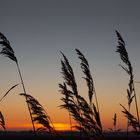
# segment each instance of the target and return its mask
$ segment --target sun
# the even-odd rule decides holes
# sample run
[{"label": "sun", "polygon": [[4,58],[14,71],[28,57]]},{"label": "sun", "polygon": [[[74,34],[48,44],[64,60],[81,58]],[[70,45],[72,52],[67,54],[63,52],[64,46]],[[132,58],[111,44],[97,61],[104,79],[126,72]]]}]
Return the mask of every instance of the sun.
[{"label": "sun", "polygon": [[[31,123],[28,123],[24,124],[15,124],[13,128],[13,124],[10,125],[9,123],[9,126],[6,127],[10,130],[17,130],[15,131],[20,130],[18,131],[23,130],[31,130],[32,128],[32,124]],[[71,131],[71,129],[70,124],[66,123],[53,123],[53,126],[51,126],[55,128],[55,130],[60,131]],[[42,125],[39,124],[35,124],[36,128],[38,128],[42,126]],[[76,128],[72,127],[72,130],[75,131],[75,129]],[[74,124],[71,126],[76,126]]]}]

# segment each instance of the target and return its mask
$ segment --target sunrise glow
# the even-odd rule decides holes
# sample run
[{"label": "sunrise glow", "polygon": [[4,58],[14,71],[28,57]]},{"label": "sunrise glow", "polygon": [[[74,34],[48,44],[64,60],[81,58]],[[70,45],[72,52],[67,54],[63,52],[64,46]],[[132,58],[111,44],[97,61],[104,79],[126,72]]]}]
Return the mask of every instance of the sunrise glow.
[{"label": "sunrise glow", "polygon": [[[15,131],[19,130],[20,131],[25,130],[29,131],[27,130],[32,130],[32,124],[30,123],[26,123],[28,124],[15,124],[14,126],[9,124],[7,127],[8,130],[12,130],[14,131],[17,130]],[[53,128],[54,126],[55,130],[60,131],[70,131],[71,129],[69,124],[65,123],[53,123]],[[43,125],[37,124],[35,125],[36,129],[41,127]],[[73,131],[75,131],[75,128],[72,128]],[[74,127],[74,124],[73,125]]]}]

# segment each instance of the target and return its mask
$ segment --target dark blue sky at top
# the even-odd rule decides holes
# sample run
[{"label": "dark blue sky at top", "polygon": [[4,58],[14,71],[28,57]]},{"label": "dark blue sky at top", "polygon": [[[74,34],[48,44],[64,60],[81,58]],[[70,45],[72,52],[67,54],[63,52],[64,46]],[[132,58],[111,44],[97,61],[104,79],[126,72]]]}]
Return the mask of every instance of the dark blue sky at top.
[{"label": "dark blue sky at top", "polygon": [[[135,38],[139,36],[139,25],[140,21],[139,14],[140,12],[139,7],[140,3],[139,0],[122,0],[108,0],[104,1],[100,0],[39,0],[31,0],[27,1],[15,0],[10,1],[8,0],[1,0],[0,15],[1,20],[0,24],[1,28],[1,32],[5,33],[12,42],[15,43],[25,44],[23,49],[25,49],[28,44],[29,49],[38,48],[59,48],[73,48],[77,47],[86,48],[97,47],[96,44],[100,47],[100,42],[108,42],[108,41],[112,42],[111,37],[113,38],[114,34],[114,30],[117,29],[129,39],[131,32],[132,34],[132,38],[135,34]],[[19,50],[22,49],[20,46],[15,45]]]},{"label": "dark blue sky at top", "polygon": [[[140,69],[140,0],[0,0],[0,31],[5,34],[10,41],[13,48],[19,60],[26,84],[28,85],[32,84],[34,86],[27,86],[28,89],[32,91],[32,88],[37,88],[41,85],[43,90],[44,90],[53,85],[56,86],[48,91],[53,93],[58,91],[58,82],[60,82],[60,61],[61,57],[60,50],[64,52],[70,60],[72,65],[77,72],[79,68],[79,66],[74,49],[77,48],[83,52],[89,61],[93,74],[95,74],[95,80],[98,86],[102,88],[109,87],[113,80],[117,86],[122,78],[117,75],[123,73],[117,65],[121,62],[119,56],[115,52],[115,48],[117,44],[117,39],[115,33],[116,28],[121,33],[126,43],[129,54],[135,68],[136,77],[139,81],[140,79],[139,73]],[[6,83],[9,77],[5,77],[5,73],[13,77],[17,75],[15,68],[12,63],[9,64],[9,60],[1,56],[0,58],[1,72],[1,77]],[[0,84],[4,83],[0,80]]]},{"label": "dark blue sky at top", "polygon": [[129,55],[138,61],[139,57],[140,47],[140,43],[139,39],[140,35],[140,15],[139,17],[140,10],[139,6],[140,2],[139,0],[96,0],[0,0],[0,31],[5,34],[10,41],[15,51],[15,52],[21,63],[27,65],[27,69],[35,69],[36,65],[39,67],[49,65],[53,67],[58,64],[61,57],[59,53],[60,50],[64,51],[72,60],[74,56],[75,58],[74,51],[75,48],[79,48],[87,57],[91,63],[99,65],[100,70],[103,64],[110,65],[114,63],[118,62],[115,55],[115,47],[117,44],[117,42],[115,34],[115,30],[118,29],[124,38],[126,42],[128,51],[132,52]]}]

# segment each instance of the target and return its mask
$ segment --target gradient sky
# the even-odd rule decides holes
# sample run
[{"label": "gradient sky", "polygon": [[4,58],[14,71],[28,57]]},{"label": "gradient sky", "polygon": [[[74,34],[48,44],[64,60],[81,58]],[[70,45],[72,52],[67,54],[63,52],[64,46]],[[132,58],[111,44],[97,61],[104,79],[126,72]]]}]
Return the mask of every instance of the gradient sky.
[{"label": "gradient sky", "polygon": [[[63,80],[60,73],[61,69],[60,61],[62,57],[59,51],[62,50],[69,60],[74,70],[76,77],[80,94],[87,98],[87,90],[85,82],[81,77],[83,76],[80,70],[80,65],[74,49],[77,48],[82,51],[88,60],[90,65],[91,71],[93,75],[101,113],[101,117],[104,129],[112,126],[112,120],[114,113],[118,113],[118,128],[125,128],[125,120],[121,112],[120,102],[127,107],[126,90],[128,81],[128,77],[122,69],[118,65],[121,61],[118,54],[115,51],[117,43],[117,39],[115,33],[116,28],[121,33],[126,43],[127,50],[128,50],[130,59],[134,68],[135,78],[136,81],[140,81],[140,46],[140,15],[139,17],[140,9],[140,0],[68,0],[0,0],[0,32],[4,33],[11,43],[12,46],[19,61],[26,87],[27,92],[37,98],[47,111],[52,119],[53,123],[68,123],[68,112],[57,107],[63,103],[60,101],[61,95],[58,86]],[[4,114],[7,126],[14,128],[29,126],[30,120],[26,104],[24,98],[17,95],[22,92],[22,88],[19,86],[0,103],[0,109]],[[13,85],[19,82],[19,77],[15,63],[7,58],[0,56],[0,97]],[[139,100],[140,98],[140,84],[136,84],[137,95]],[[140,100],[139,101],[139,107],[140,105]]]}]

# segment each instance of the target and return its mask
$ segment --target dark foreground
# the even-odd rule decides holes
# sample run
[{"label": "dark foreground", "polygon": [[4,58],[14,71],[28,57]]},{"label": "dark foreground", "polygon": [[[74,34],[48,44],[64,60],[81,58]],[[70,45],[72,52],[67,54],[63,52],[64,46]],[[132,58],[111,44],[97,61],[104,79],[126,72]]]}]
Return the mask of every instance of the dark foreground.
[{"label": "dark foreground", "polygon": [[[67,132],[60,133],[62,137],[58,136],[54,136],[48,133],[49,134],[44,133],[40,133],[34,134],[31,132],[0,132],[0,140],[87,140],[87,138],[81,137],[80,138],[79,134],[74,132],[75,133],[71,134]],[[105,134],[105,140],[140,140],[140,136],[136,135],[133,135],[133,134],[128,137],[126,135],[122,134],[117,134],[115,135],[110,133],[106,133],[108,134]]]}]

